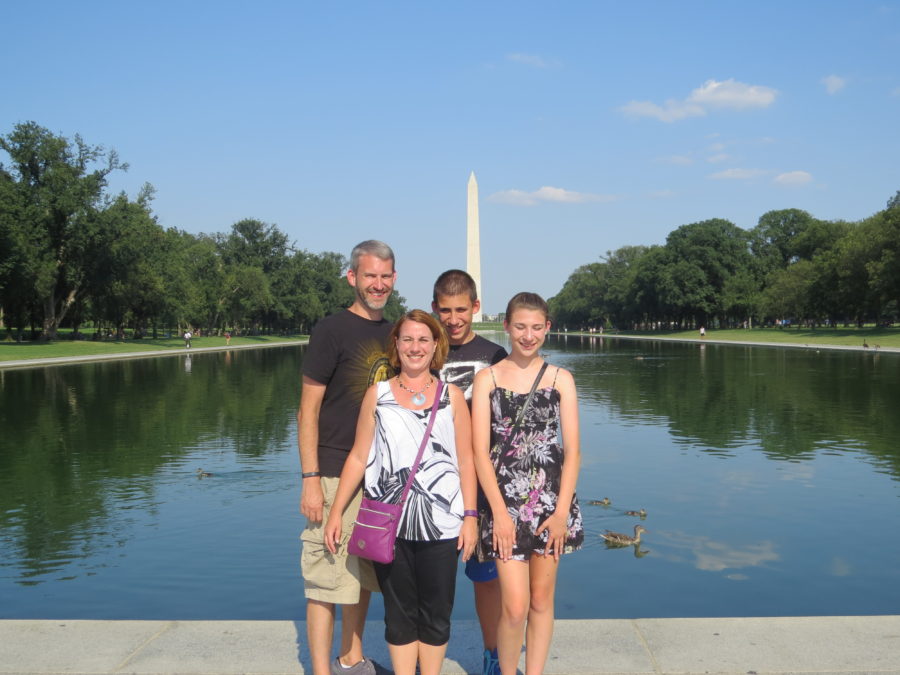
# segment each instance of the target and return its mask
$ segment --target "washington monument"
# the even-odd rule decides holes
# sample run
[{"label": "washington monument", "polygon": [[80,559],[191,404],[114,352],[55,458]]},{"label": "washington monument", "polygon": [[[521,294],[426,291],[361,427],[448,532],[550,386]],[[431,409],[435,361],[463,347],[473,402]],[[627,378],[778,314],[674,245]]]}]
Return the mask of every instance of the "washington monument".
[{"label": "washington monument", "polygon": [[[467,215],[467,262],[466,271],[475,281],[477,292],[477,297],[483,302],[481,283],[480,238],[479,212],[478,201],[478,185],[473,171],[470,175],[468,182]],[[473,316],[472,322],[482,322],[482,313],[480,309]]]}]

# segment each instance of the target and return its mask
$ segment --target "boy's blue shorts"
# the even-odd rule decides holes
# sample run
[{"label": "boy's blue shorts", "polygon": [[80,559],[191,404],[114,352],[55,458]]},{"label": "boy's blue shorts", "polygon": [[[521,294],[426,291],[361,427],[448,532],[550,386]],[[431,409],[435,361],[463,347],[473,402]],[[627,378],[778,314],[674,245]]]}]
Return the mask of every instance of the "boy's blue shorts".
[{"label": "boy's blue shorts", "polygon": [[465,571],[465,576],[474,582],[485,582],[493,580],[498,577],[497,569],[495,560],[491,559],[484,562],[479,562],[474,556],[466,562]]}]

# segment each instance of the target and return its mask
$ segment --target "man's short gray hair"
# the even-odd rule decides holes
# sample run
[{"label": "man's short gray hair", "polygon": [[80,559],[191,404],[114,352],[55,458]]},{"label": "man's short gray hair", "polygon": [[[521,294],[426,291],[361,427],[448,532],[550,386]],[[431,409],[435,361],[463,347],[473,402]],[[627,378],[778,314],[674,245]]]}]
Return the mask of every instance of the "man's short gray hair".
[{"label": "man's short gray hair", "polygon": [[362,255],[371,255],[382,260],[389,260],[394,268],[395,264],[395,258],[394,253],[390,246],[383,242],[378,240],[366,240],[356,245],[352,251],[350,262],[350,268],[356,274],[359,264],[359,260]]}]

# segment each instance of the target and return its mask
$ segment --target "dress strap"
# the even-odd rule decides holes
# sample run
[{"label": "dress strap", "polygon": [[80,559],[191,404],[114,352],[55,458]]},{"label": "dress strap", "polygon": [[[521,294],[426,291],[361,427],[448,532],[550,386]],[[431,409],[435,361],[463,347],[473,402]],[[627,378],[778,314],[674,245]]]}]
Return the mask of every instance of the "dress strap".
[{"label": "dress strap", "polygon": [[490,372],[492,379],[494,388],[498,387],[497,386],[497,385],[493,369],[492,365],[491,367],[487,368]]},{"label": "dress strap", "polygon": [[553,382],[551,386],[553,388],[555,388],[556,379],[557,379],[560,369],[559,367],[556,367],[556,372],[555,370],[554,378]]}]

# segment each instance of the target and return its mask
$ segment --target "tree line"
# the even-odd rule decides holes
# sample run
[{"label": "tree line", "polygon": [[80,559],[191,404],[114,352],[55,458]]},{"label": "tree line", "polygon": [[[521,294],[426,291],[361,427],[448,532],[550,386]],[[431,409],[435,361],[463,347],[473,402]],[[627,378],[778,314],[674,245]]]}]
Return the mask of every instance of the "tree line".
[{"label": "tree line", "polygon": [[[24,122],[0,139],[0,149],[6,153],[9,162],[0,162],[0,327],[53,340],[61,327],[73,328],[75,336],[86,322],[122,336],[128,327],[136,338],[193,326],[209,333],[231,330],[243,333],[304,333],[320,318],[350,305],[354,293],[343,277],[349,261],[337,252],[312,253],[296,247],[277,226],[250,218],[234,223],[228,232],[195,235],[178,228],[162,228],[151,210],[154,188],[147,183],[133,200],[126,193],[109,194],[107,177],[113,172],[128,170],[115,151],[87,144],[78,134],[71,139],[53,133],[34,122]],[[395,292],[384,313],[391,320],[404,312],[405,300]]]},{"label": "tree line", "polygon": [[897,320],[900,309],[900,190],[882,210],[859,222],[821,220],[798,208],[766,212],[749,232],[722,218],[683,225],[669,234],[664,245],[623,247],[576,269],[549,304],[556,324],[571,329],[610,327],[628,329],[756,326],[762,324],[801,324],[810,326],[876,322],[884,325]]}]

